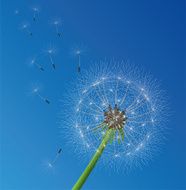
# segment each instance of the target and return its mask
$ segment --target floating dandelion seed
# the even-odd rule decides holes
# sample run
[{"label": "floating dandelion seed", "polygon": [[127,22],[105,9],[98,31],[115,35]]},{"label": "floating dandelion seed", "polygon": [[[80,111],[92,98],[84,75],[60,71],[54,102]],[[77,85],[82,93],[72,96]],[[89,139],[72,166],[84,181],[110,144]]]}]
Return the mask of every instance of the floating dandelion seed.
[{"label": "floating dandelion seed", "polygon": [[78,58],[78,63],[77,70],[79,74],[81,70],[81,61],[80,63],[81,59],[81,51],[79,49],[75,51],[75,53]]},{"label": "floating dandelion seed", "polygon": [[73,190],[80,189],[83,185],[92,170],[101,156],[107,165],[111,164],[116,167],[118,164],[126,169],[127,167],[136,166],[143,164],[151,157],[159,142],[159,138],[161,138],[161,125],[158,125],[163,114],[162,98],[156,85],[149,77],[139,77],[141,72],[133,71],[135,70],[121,65],[115,66],[103,62],[89,71],[82,74],[78,88],[78,97],[76,94],[74,100],[76,108],[71,110],[71,118],[74,114],[73,122],[75,123],[72,132],[75,138],[71,138],[79,148],[79,144],[83,145],[85,152],[95,153],[89,164],[73,188]]},{"label": "floating dandelion seed", "polygon": [[62,149],[60,148],[57,153],[55,157],[51,162],[47,162],[47,164],[49,168],[53,168],[53,167],[58,159],[61,153],[62,153]]},{"label": "floating dandelion seed", "polygon": [[39,17],[39,8],[35,7],[32,8],[33,14],[33,21],[36,21]]},{"label": "floating dandelion seed", "polygon": [[34,57],[30,62],[31,65],[35,65],[39,70],[44,71],[44,68],[39,64],[38,63]]},{"label": "floating dandelion seed", "polygon": [[41,95],[39,91],[39,88],[34,88],[33,91],[34,94],[38,96],[41,100],[48,104],[50,104],[50,101],[46,98]]},{"label": "floating dandelion seed", "polygon": [[87,49],[82,43],[81,45],[75,46],[72,51],[73,56],[78,60],[76,60],[77,62],[77,72],[80,73],[81,72],[81,68],[82,56],[87,50]]},{"label": "floating dandelion seed", "polygon": [[49,56],[50,62],[54,70],[56,68],[55,64],[53,60],[53,56],[55,52],[55,50],[51,48],[47,50],[47,52]]},{"label": "floating dandelion seed", "polygon": [[30,25],[28,23],[24,23],[23,25],[22,23],[21,29],[27,33],[28,35],[32,36],[33,34],[30,29]]},{"label": "floating dandelion seed", "polygon": [[60,32],[59,28],[61,24],[61,21],[59,20],[54,20],[52,24],[54,25],[56,33],[58,37],[61,37],[62,33]]}]

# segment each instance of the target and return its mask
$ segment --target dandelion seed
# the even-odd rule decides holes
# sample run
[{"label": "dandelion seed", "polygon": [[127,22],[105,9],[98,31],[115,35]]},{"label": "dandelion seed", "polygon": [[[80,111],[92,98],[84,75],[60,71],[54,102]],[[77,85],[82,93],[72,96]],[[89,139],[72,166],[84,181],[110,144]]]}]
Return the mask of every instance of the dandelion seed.
[{"label": "dandelion seed", "polygon": [[155,109],[153,106],[151,109],[154,113]]},{"label": "dandelion seed", "polygon": [[36,22],[34,21],[38,20],[39,16],[39,8],[38,7],[34,7],[32,8],[33,14],[33,21]]},{"label": "dandelion seed", "polygon": [[62,33],[60,32],[59,28],[61,24],[61,21],[59,20],[54,20],[53,24],[55,28],[56,33],[58,37],[61,37]]},{"label": "dandelion seed", "polygon": [[132,127],[129,128],[132,132],[133,128]]},{"label": "dandelion seed", "polygon": [[139,145],[135,150],[135,151],[139,151],[140,149]]},{"label": "dandelion seed", "polygon": [[48,49],[47,52],[50,60],[51,66],[52,64],[53,69],[56,69],[55,62],[54,64],[53,56],[55,52],[55,50],[53,49]]},{"label": "dandelion seed", "polygon": [[82,94],[85,94],[87,91],[88,90],[83,90]]},{"label": "dandelion seed", "polygon": [[34,35],[33,34],[30,29],[30,27],[29,23],[24,23],[23,25],[22,23],[21,29],[30,36]]},{"label": "dandelion seed", "polygon": [[105,132],[103,131],[100,133],[103,135],[105,135]]},{"label": "dandelion seed", "polygon": [[44,71],[44,68],[39,64],[38,63],[35,58],[34,58],[30,61],[31,65],[35,65],[39,70]]},{"label": "dandelion seed", "polygon": [[37,96],[43,101],[48,104],[50,104],[50,101],[46,98],[40,94],[39,89],[40,88],[34,88],[33,91],[33,93]]},{"label": "dandelion seed", "polygon": [[138,146],[143,147],[144,144],[142,143]]},{"label": "dandelion seed", "polygon": [[83,139],[84,135],[81,130],[79,132],[81,137],[82,137]]},{"label": "dandelion seed", "polygon": [[75,52],[78,58],[78,64],[77,69],[78,73],[80,73],[81,67],[81,51],[78,49],[79,50],[75,50],[77,51]]},{"label": "dandelion seed", "polygon": [[109,89],[110,92],[113,92],[113,89]]},{"label": "dandelion seed", "polygon": [[105,107],[106,105],[105,101],[104,103],[103,101],[102,106]]},{"label": "dandelion seed", "polygon": [[145,99],[148,101],[150,100],[147,94],[144,94]]},{"label": "dandelion seed", "polygon": [[127,156],[131,155],[131,152],[127,152],[129,153],[126,153],[126,157]]},{"label": "dandelion seed", "polygon": [[151,138],[150,137],[150,135],[147,135],[147,139]]},{"label": "dandelion seed", "polygon": [[146,90],[145,89],[141,87],[140,89],[142,92]]},{"label": "dandelion seed", "polygon": [[61,156],[62,150],[63,149],[59,148],[54,158],[51,162],[47,162],[49,163],[47,164],[49,168],[53,168],[59,158],[60,154]]},{"label": "dandelion seed", "polygon": [[115,158],[119,157],[119,154],[115,154],[114,156]]},{"label": "dandelion seed", "polygon": [[100,119],[97,117],[95,117],[95,120],[98,121]]}]

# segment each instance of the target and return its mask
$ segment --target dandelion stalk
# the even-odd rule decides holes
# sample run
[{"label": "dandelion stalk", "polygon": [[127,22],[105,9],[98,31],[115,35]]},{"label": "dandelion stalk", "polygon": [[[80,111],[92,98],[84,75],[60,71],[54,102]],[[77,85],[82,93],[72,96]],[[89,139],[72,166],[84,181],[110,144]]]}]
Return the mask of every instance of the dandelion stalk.
[{"label": "dandelion stalk", "polygon": [[116,131],[118,131],[120,137],[121,134],[122,140],[124,140],[124,126],[126,122],[126,119],[125,112],[118,109],[117,105],[113,108],[113,110],[111,106],[108,107],[108,111],[105,111],[104,113],[104,117],[105,117],[103,122],[99,127],[98,125],[98,129],[100,128],[103,130],[101,131],[106,131],[104,134],[102,141],[96,152],[86,168],[83,173],[78,180],[72,189],[73,190],[77,190],[81,189],[81,188],[87,179],[91,172],[94,168],[98,160],[101,156],[105,148],[109,141],[112,143],[115,137]]},{"label": "dandelion stalk", "polygon": [[84,171],[76,183],[73,187],[72,190],[77,190],[81,189],[81,188],[86,181],[88,177],[94,168],[97,162],[101,156],[107,144],[111,137],[114,132],[114,129],[110,128],[112,129],[108,129],[105,134],[101,143],[93,157]]}]

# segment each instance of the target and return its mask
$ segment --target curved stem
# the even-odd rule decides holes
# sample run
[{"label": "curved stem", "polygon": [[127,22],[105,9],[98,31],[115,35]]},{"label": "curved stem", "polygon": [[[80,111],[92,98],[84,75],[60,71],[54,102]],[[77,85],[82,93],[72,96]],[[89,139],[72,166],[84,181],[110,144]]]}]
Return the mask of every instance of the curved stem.
[{"label": "curved stem", "polygon": [[76,183],[73,187],[72,190],[80,190],[83,185],[86,181],[91,172],[95,166],[99,158],[101,157],[102,153],[111,137],[113,132],[113,129],[108,129],[110,130],[107,130],[100,145],[97,150],[93,157],[84,171]]}]

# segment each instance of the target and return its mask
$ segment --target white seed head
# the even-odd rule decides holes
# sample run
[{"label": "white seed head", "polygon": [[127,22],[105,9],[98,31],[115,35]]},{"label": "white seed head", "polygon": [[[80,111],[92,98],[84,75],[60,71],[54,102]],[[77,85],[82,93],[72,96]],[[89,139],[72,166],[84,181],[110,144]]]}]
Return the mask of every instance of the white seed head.
[{"label": "white seed head", "polygon": [[[140,76],[141,72],[126,67],[121,64],[117,65],[111,64],[107,64],[102,62],[99,64],[94,66],[88,71],[82,72],[80,78],[80,82],[77,88],[79,92],[73,96],[74,107],[78,108],[75,113],[72,110],[67,118],[71,117],[72,121],[78,124],[78,130],[68,126],[68,130],[72,128],[71,134],[75,138],[70,138],[78,148],[79,151],[81,146],[82,148],[79,153],[89,152],[91,156],[98,147],[102,140],[108,126],[113,126],[116,130],[112,142],[107,145],[104,150],[104,153],[101,158],[104,162],[107,165],[111,163],[115,166],[118,162],[122,163],[124,168],[124,166],[136,166],[136,163],[142,164],[146,162],[146,160],[151,159],[153,154],[159,145],[160,137],[162,136],[161,119],[164,114],[162,96],[156,85],[151,78]],[[109,110],[108,105],[112,108],[106,118],[105,114]],[[123,136],[117,131],[123,129],[124,133]],[[78,133],[79,127],[84,135]],[[87,149],[87,144],[89,144],[89,148]],[[81,102],[81,106],[77,105]],[[122,118],[123,123],[120,123]]]}]

